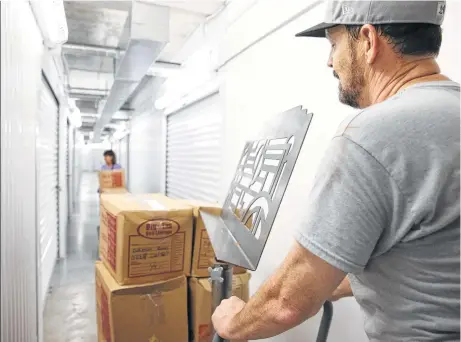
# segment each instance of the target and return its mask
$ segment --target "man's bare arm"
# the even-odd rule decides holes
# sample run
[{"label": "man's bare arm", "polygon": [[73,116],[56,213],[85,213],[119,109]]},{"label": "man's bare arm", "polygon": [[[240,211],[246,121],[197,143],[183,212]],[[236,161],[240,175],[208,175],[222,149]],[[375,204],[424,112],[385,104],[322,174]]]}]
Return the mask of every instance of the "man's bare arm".
[{"label": "man's bare arm", "polygon": [[342,298],[349,297],[353,296],[353,294],[348,277],[345,277],[338,287],[337,288],[332,294],[329,300],[333,302],[338,300]]},{"label": "man's bare arm", "polygon": [[277,335],[298,325],[307,319],[315,315],[341,282],[345,276],[344,272],[332,266],[320,258],[311,253],[296,242],[282,264],[270,278],[262,285],[258,291],[249,301],[246,305],[234,297],[223,302],[213,315],[213,324],[221,337],[234,340],[249,340],[267,338]]}]

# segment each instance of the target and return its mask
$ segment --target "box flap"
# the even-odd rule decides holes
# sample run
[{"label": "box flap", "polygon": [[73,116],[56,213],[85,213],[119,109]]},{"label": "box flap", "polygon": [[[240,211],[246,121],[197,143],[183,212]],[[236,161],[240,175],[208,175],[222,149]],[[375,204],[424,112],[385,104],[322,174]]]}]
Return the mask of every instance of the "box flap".
[{"label": "box flap", "polygon": [[201,286],[205,291],[210,292],[211,292],[211,283],[209,282],[209,278],[201,278],[199,279],[195,278],[191,278],[191,280],[193,283],[197,282],[197,284]]},{"label": "box flap", "polygon": [[[251,278],[251,275],[248,271],[247,273],[239,274],[234,274],[233,277],[233,288],[237,286],[248,284]],[[210,278],[190,278],[190,281],[194,283],[197,282],[205,291],[210,292],[211,292],[211,284],[208,279]]]},{"label": "box flap", "polygon": [[148,284],[140,285],[119,285],[106,268],[101,261],[96,261],[96,270],[106,285],[109,291],[114,295],[128,295],[139,294],[139,295],[151,293],[161,293],[173,291],[186,285],[187,280],[185,276],[181,276],[171,279]]},{"label": "box flap", "polygon": [[128,192],[129,191],[125,188],[104,188],[106,189],[101,189],[101,193],[108,194],[127,194]]},{"label": "box flap", "polygon": [[238,274],[234,274],[233,277],[233,282],[237,285],[241,285],[249,283],[249,282],[251,278],[251,273],[247,272],[246,273]]},{"label": "box flap", "polygon": [[101,204],[113,214],[117,214],[121,212],[135,212],[139,211],[160,213],[161,212],[183,212],[186,214],[192,213],[192,209],[191,207],[176,201],[170,199],[164,196],[160,196],[155,194],[141,194],[143,195],[129,193],[123,194],[103,194],[101,196]]},{"label": "box flap", "polygon": [[186,200],[181,199],[177,200],[174,200],[181,203],[185,205],[193,207],[194,211],[194,216],[198,218],[199,212],[199,210],[202,210],[211,214],[219,216],[221,214],[222,206],[217,203],[212,203],[204,201],[194,200]]}]

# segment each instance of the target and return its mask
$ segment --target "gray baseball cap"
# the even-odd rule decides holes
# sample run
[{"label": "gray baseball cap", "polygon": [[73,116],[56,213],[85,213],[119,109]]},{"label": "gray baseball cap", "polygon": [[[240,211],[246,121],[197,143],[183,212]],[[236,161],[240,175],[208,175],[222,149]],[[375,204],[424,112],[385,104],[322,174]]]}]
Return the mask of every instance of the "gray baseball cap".
[{"label": "gray baseball cap", "polygon": [[327,3],[324,22],[299,33],[295,36],[314,37],[325,37],[325,30],[339,25],[389,24],[418,23],[426,23],[430,24],[441,25],[443,21],[446,7],[446,1],[433,1],[425,0],[413,1],[391,0],[383,1],[372,0],[366,1],[359,0],[351,1],[333,1],[329,0]]}]

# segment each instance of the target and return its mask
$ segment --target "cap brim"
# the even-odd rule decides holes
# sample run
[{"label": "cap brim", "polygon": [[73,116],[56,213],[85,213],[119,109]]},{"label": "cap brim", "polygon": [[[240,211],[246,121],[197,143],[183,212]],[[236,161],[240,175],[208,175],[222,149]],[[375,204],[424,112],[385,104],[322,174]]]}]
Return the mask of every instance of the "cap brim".
[{"label": "cap brim", "polygon": [[326,29],[328,29],[338,25],[338,24],[325,23],[321,23],[319,24],[314,26],[304,31],[300,32],[296,34],[296,37],[310,37],[325,38],[326,36]]}]

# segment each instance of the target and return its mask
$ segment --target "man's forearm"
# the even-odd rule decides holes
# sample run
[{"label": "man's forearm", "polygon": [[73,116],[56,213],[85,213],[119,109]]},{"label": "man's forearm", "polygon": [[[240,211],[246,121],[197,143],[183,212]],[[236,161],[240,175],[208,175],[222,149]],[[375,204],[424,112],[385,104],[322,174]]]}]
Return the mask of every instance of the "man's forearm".
[{"label": "man's forearm", "polygon": [[336,271],[319,258],[314,256],[297,243],[282,264],[275,272],[260,288],[257,292],[234,318],[231,324],[233,339],[247,340],[267,338],[280,334],[296,326],[317,313],[326,299],[328,298],[344,277],[344,273]]},{"label": "man's forearm", "polygon": [[344,273],[313,254],[296,242],[281,265],[275,272],[260,288],[247,304],[235,298],[223,301],[213,314],[212,319],[214,327],[221,337],[231,340],[250,340],[268,338],[278,335],[296,326],[317,313],[324,303],[345,277]]},{"label": "man's forearm", "polygon": [[277,290],[281,285],[275,275],[268,280],[250,300],[235,318],[233,324],[233,330],[230,335],[236,340],[249,340],[267,338],[278,335],[297,325],[307,318],[308,313],[300,314],[293,314],[294,308],[287,307],[287,303],[285,303],[282,294]]}]

